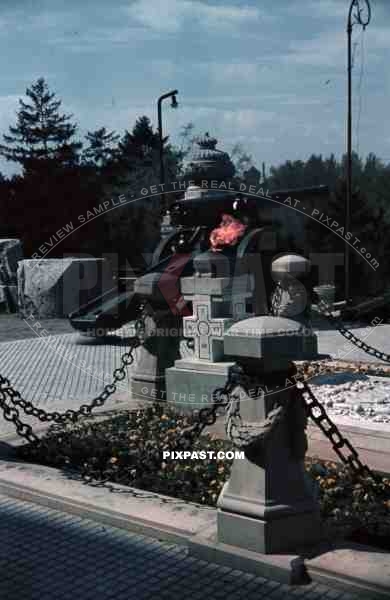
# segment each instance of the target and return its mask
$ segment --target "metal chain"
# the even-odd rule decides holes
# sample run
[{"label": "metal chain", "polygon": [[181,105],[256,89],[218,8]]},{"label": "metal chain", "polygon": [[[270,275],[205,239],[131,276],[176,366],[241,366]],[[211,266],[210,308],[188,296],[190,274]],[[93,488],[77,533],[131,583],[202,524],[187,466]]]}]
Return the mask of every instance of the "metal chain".
[{"label": "metal chain", "polygon": [[[356,450],[349,441],[343,436],[335,423],[331,420],[322,404],[316,398],[306,381],[299,380],[297,384],[297,391],[301,396],[307,409],[307,414],[319,428],[330,442],[333,449],[343,464],[347,465],[357,474],[371,477],[375,480],[379,478],[368,466],[362,463]],[[240,413],[240,403],[239,398],[236,394],[232,394],[234,388],[241,385],[248,390],[248,378],[240,368],[234,372],[234,377],[229,379],[224,387],[215,391],[216,395],[224,400],[218,404],[227,408],[227,417],[225,425],[226,433],[233,443],[240,445],[244,442],[246,436],[242,437],[239,430],[242,425],[242,419]],[[269,413],[270,419],[269,427],[273,427],[281,417],[283,410],[279,407],[274,414]],[[341,450],[346,448],[347,454]],[[253,423],[255,429],[257,424]]]},{"label": "metal chain", "polygon": [[[356,473],[376,479],[377,477],[369,467],[361,462],[358,453],[346,437],[343,436],[335,423],[329,417],[324,407],[316,398],[306,381],[301,381],[302,388],[296,387],[301,391],[309,416],[320,429],[326,437],[331,443],[333,449],[343,463],[347,465]],[[342,451],[344,447],[349,452],[345,455]]]},{"label": "metal chain", "polygon": [[205,428],[214,425],[218,416],[218,409],[227,407],[231,403],[230,396],[234,388],[246,378],[243,369],[238,365],[232,367],[229,371],[228,377],[224,387],[222,388],[216,388],[213,392],[213,401],[212,405],[201,409],[198,414],[195,423],[185,430],[184,429],[183,435],[185,439],[184,445],[188,446],[193,443],[194,440],[201,436]]},{"label": "metal chain", "polygon": [[278,316],[278,313],[281,307],[282,299],[282,288],[279,282],[278,282],[275,287],[275,288],[271,297],[271,314],[274,316]]},{"label": "metal chain", "polygon": [[318,305],[318,311],[332,323],[343,337],[344,337],[354,345],[368,354],[384,361],[390,363],[390,355],[367,344],[361,339],[352,333],[350,330],[346,329],[340,319],[336,317],[331,313],[330,306],[321,299]]},{"label": "metal chain", "polygon": [[53,412],[48,412],[35,406],[30,402],[22,398],[20,393],[15,390],[8,379],[0,375],[0,408],[3,412],[4,418],[9,421],[14,423],[18,434],[30,442],[36,442],[40,440],[33,432],[31,426],[21,421],[20,418],[19,407],[27,416],[32,416],[43,422],[51,422],[59,424],[64,424],[68,422],[76,422],[80,416],[86,417],[90,416],[95,408],[103,406],[107,400],[117,389],[117,383],[124,380],[127,375],[126,368],[134,362],[133,350],[140,345],[145,325],[143,319],[139,319],[136,323],[136,335],[132,340],[130,344],[130,349],[122,354],[120,367],[116,368],[113,373],[113,378],[112,382],[106,385],[101,393],[92,400],[90,404],[82,404],[78,410],[68,409],[65,413]]}]

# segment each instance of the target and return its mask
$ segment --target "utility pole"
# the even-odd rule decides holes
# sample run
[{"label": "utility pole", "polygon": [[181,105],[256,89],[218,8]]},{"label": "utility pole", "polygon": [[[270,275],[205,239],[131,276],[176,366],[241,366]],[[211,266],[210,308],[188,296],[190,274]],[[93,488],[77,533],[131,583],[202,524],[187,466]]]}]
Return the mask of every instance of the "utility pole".
[{"label": "utility pole", "polygon": [[[371,9],[369,0],[352,0],[350,6],[348,16],[347,30],[348,42],[347,46],[348,58],[348,86],[347,125],[347,150],[346,173],[345,221],[345,230],[349,233],[351,222],[352,175],[352,67],[352,33],[354,25],[361,25],[364,31],[371,18]],[[344,279],[345,287],[345,299],[348,304],[350,298],[350,247],[348,243],[345,243],[344,262],[345,275]]]}]

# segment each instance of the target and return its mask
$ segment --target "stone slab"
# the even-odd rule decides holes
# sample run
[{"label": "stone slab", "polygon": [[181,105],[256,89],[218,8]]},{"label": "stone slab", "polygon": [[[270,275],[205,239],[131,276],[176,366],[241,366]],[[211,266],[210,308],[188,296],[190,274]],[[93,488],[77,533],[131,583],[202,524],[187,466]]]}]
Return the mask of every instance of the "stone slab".
[{"label": "stone slab", "polygon": [[185,300],[188,296],[197,295],[211,295],[227,297],[234,294],[247,293],[249,294],[253,293],[253,278],[245,275],[232,278],[230,277],[185,277],[180,280],[180,288]]},{"label": "stone slab", "polygon": [[[188,369],[175,366],[166,370],[166,378],[167,402],[171,403],[177,408],[181,410],[189,410],[200,409],[208,406],[212,403],[213,395],[213,391],[217,388],[224,387],[226,382],[229,369],[232,363],[224,363],[209,363],[204,370],[200,364],[197,370],[192,366]],[[214,369],[210,365],[218,365]],[[179,366],[181,361],[176,361],[175,365],[179,362]],[[196,361],[196,365],[201,361]]]},{"label": "stone slab", "polygon": [[187,358],[183,358],[175,361],[175,367],[179,369],[200,371],[205,372],[212,374],[221,375],[227,377],[229,372],[230,368],[237,363],[231,361],[221,362],[214,362],[204,361]]},{"label": "stone slab", "polygon": [[243,320],[233,325],[224,336],[224,347],[226,357],[238,357],[261,360],[264,369],[274,371],[287,369],[289,364],[293,360],[301,360],[306,357],[316,357],[316,338],[308,329],[303,327],[299,322],[283,317],[259,316]]},{"label": "stone slab", "polygon": [[233,513],[218,509],[218,538],[220,542],[240,547],[254,552],[266,554],[277,553],[286,550],[292,550],[296,544],[296,539],[302,539],[305,546],[318,542],[319,518],[312,513],[303,513],[266,521],[241,514]]}]

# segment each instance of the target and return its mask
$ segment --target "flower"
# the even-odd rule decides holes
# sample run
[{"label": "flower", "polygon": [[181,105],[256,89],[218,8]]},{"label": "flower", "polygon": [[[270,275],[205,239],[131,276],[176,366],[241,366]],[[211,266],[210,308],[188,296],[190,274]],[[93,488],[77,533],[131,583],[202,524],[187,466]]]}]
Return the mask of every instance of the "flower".
[{"label": "flower", "polygon": [[232,216],[227,214],[223,214],[221,224],[211,232],[209,240],[213,251],[221,251],[224,246],[232,246],[236,244],[245,231],[247,226],[237,219]]}]

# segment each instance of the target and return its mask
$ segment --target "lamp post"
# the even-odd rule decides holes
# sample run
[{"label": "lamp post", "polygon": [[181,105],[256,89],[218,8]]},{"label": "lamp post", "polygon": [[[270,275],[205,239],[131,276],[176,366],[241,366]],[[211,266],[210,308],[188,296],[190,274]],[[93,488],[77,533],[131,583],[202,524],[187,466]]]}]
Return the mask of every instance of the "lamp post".
[{"label": "lamp post", "polygon": [[162,121],[162,101],[168,98],[172,98],[171,103],[171,108],[177,108],[178,105],[176,97],[178,90],[173,90],[169,92],[162,95],[158,98],[157,106],[158,110],[158,123],[159,145],[160,174],[160,184],[162,184],[161,202],[163,203],[165,179],[164,154],[163,144]]},{"label": "lamp post", "polygon": [[[370,21],[371,15],[371,9],[369,0],[352,0],[349,8],[347,28],[348,44],[347,48],[348,54],[348,87],[347,142],[346,182],[345,215],[345,228],[347,233],[350,229],[351,213],[352,181],[352,67],[352,31],[354,25],[361,25],[364,30]],[[347,242],[345,245],[344,261],[345,275],[344,281],[345,285],[345,300],[348,302],[350,298],[350,248]],[[352,11],[356,8],[356,12]]]}]

